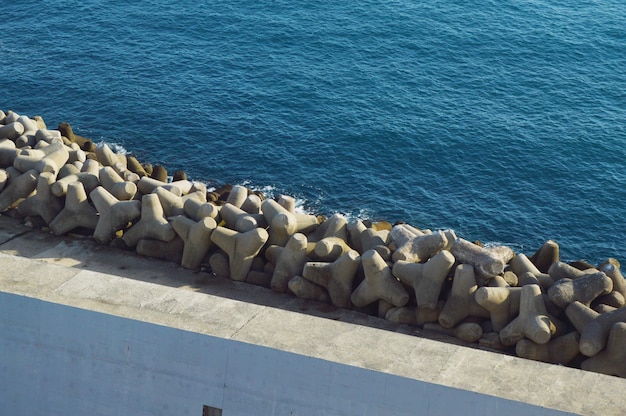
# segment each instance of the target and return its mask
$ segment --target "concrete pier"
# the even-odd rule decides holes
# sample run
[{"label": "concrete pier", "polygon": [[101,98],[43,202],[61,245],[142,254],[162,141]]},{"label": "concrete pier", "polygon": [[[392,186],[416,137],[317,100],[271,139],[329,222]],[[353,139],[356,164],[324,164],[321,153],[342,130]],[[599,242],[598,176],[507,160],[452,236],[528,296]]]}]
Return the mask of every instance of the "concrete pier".
[{"label": "concrete pier", "polygon": [[179,266],[96,243],[88,238],[59,237],[24,227],[16,220],[0,215],[0,413],[10,415],[33,414],[68,415],[258,415],[555,415],[623,415],[626,411],[626,379],[532,361],[464,345],[460,341],[352,311],[276,293],[271,290],[184,269]]}]

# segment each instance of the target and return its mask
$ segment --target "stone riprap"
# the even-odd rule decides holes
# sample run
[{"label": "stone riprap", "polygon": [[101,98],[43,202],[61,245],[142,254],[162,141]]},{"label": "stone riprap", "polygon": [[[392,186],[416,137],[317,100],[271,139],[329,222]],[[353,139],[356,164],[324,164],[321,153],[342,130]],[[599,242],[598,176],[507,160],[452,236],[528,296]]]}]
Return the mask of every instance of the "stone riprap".
[{"label": "stone riprap", "polygon": [[176,172],[170,181],[164,167],[140,163],[134,157],[115,153],[108,146],[74,134],[69,123],[62,123],[55,129],[48,129],[42,118],[0,111],[0,213],[20,219],[30,226],[59,235],[72,234],[148,256],[176,262],[183,267],[265,287],[276,291],[356,310],[397,322],[454,336],[473,345],[523,357],[622,377],[626,377],[626,305],[626,287],[618,260],[611,258],[598,265],[561,262],[558,244],[551,239],[530,256],[505,246],[486,246],[457,237],[453,230],[429,231],[408,224],[349,220],[338,214],[326,218],[296,211],[293,197],[282,195],[273,200],[236,184],[209,191],[204,183],[187,180],[185,172]]}]

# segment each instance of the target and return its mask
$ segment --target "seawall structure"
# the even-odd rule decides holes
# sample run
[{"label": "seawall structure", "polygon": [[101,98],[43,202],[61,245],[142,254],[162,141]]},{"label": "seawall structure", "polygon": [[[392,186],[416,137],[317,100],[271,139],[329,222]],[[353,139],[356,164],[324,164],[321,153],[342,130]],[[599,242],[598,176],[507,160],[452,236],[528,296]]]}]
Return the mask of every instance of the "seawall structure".
[{"label": "seawall structure", "polygon": [[67,122],[49,130],[41,117],[31,117],[0,111],[0,212],[34,228],[60,236],[93,239],[96,243],[176,263],[184,268],[261,287],[388,320],[429,336],[451,337],[474,348],[625,378],[626,288],[618,260],[610,258],[598,266],[582,262],[566,263],[560,261],[558,243],[549,240],[533,254],[516,253],[507,246],[486,247],[457,237],[453,230],[422,230],[407,224],[351,220],[339,215],[324,218],[295,211],[294,198],[284,195],[273,200],[236,184],[208,192],[204,184],[188,180],[183,172],[177,172],[170,181],[164,168],[141,164],[131,156],[116,154],[106,145],[75,135]]}]

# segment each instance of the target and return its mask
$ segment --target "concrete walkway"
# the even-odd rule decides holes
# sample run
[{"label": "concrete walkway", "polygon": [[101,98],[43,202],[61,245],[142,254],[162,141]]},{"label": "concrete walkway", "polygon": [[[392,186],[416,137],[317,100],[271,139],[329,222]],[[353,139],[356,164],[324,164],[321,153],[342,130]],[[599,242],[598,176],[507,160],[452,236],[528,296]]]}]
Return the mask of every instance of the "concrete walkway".
[{"label": "concrete walkway", "polygon": [[356,312],[273,293],[267,289],[211,276],[207,273],[188,271],[174,264],[138,256],[133,253],[101,245],[87,239],[60,237],[26,228],[13,219],[0,215],[0,291],[151,323],[267,347],[440,385],[498,397],[571,413],[593,415],[620,415],[626,413],[626,380],[528,360],[465,346],[453,339],[426,333],[415,328],[395,324]]}]

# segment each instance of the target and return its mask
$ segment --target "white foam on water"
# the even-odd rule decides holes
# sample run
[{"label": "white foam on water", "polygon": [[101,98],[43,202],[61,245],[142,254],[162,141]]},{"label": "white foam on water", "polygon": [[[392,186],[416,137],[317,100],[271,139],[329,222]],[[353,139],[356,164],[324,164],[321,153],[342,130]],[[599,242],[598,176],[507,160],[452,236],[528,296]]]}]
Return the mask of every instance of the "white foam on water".
[{"label": "white foam on water", "polygon": [[103,140],[102,140],[97,144],[106,144],[113,152],[117,154],[126,155],[130,153],[129,151],[120,144]]}]

